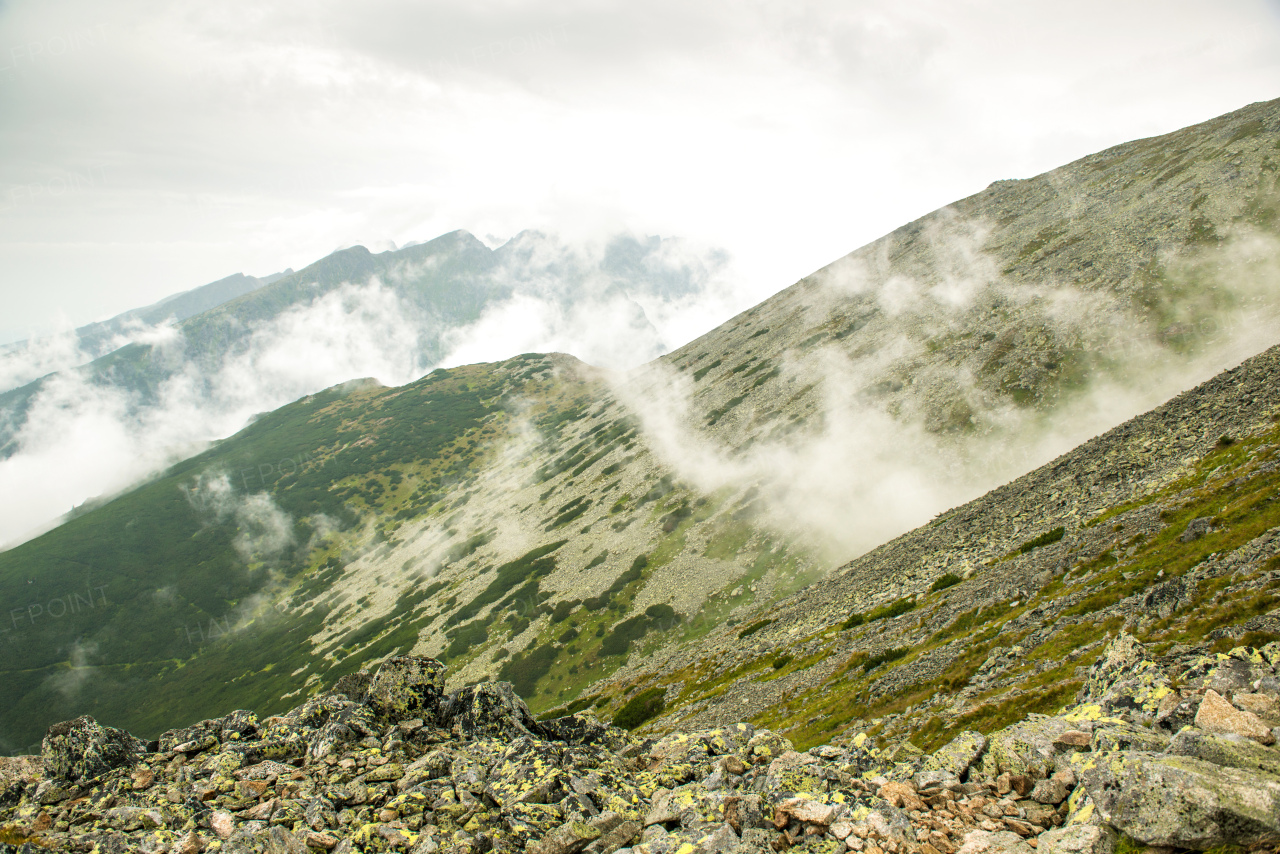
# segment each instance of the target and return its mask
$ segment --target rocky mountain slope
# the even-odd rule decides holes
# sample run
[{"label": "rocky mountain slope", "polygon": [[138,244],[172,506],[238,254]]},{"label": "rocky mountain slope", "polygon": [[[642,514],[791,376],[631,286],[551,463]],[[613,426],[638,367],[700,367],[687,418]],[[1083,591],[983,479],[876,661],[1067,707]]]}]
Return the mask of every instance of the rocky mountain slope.
[{"label": "rocky mountain slope", "polygon": [[[974,723],[999,724],[1021,704],[1047,709],[1068,699],[1075,686],[1052,688],[1055,653],[1100,642],[1108,629],[1077,619],[1056,635],[1040,605],[1067,589],[1072,607],[1140,584],[1101,526],[1078,524],[1152,492],[1204,454],[1243,455],[1273,397],[1264,388],[1244,411],[1220,378],[1168,425],[1105,440],[1116,451],[1047,470],[867,556],[796,599],[777,604],[848,559],[1045,461],[1273,341],[1274,210],[1280,103],[1270,101],[1159,139],[1131,143],[1028,181],[1002,183],[881,239],[632,376],[618,377],[555,354],[440,371],[399,389],[356,382],[292,403],[127,495],[90,510],[42,537],[0,555],[0,597],[14,605],[1,625],[0,736],[9,752],[29,753],[51,723],[85,713],[151,738],[167,727],[245,707],[270,716],[390,653],[428,654],[448,661],[450,689],[498,678],[513,682],[535,711],[590,708],[611,717],[636,700],[651,712],[665,703],[657,728],[752,718],[805,745],[862,721],[899,742],[913,717],[892,717],[926,698],[933,739]],[[1067,582],[1039,562],[1079,542],[1099,563]],[[1008,650],[1050,637],[1041,660]],[[356,252],[333,279],[360,274]],[[1173,535],[1163,529],[1147,545],[1164,550]],[[967,582],[930,591],[948,573]],[[1210,450],[1226,432],[1242,441]]]},{"label": "rocky mountain slope", "polygon": [[1280,644],[1236,648],[1224,656],[1189,650],[1157,662],[1129,635],[1121,634],[1090,673],[1079,704],[1057,716],[1033,716],[989,735],[967,730],[930,755],[886,754],[865,734],[846,745],[822,745],[800,754],[782,735],[746,724],[644,739],[583,714],[537,721],[507,683],[484,683],[445,695],[443,665],[430,658],[394,657],[279,716],[263,719],[246,710],[167,732],[149,743],[85,717],[51,726],[39,756],[0,759],[0,850],[195,852],[531,852],[535,854],[729,854],[788,850],[877,854],[1109,854],[1146,845],[1169,849],[1268,851],[1280,840],[1280,753],[1274,746],[1280,726]]}]

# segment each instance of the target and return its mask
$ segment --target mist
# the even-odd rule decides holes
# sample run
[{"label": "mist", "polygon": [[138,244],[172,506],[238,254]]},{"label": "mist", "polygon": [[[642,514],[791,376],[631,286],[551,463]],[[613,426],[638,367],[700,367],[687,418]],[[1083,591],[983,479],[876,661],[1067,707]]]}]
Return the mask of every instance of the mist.
[{"label": "mist", "polygon": [[[1193,330],[1193,344],[1174,348],[1128,298],[1110,290],[1084,290],[1073,283],[1047,280],[1029,284],[1007,281],[979,248],[990,230],[982,223],[953,219],[944,213],[924,235],[936,267],[924,278],[887,262],[888,241],[867,247],[778,297],[761,326],[787,318],[794,331],[770,357],[781,364],[782,396],[814,383],[815,408],[797,432],[761,441],[748,427],[770,401],[752,397],[736,408],[729,427],[709,431],[703,424],[711,404],[699,399],[694,378],[663,359],[615,382],[615,391],[639,419],[656,456],[701,491],[757,489],[764,523],[816,544],[838,565],[1038,467],[1280,341],[1280,307],[1273,284],[1280,272],[1280,240],[1244,230],[1218,248],[1162,259],[1175,279],[1202,284],[1204,297],[1178,305],[1182,324]],[[983,382],[981,358],[934,358],[928,342],[989,328],[983,317],[993,304],[1008,308],[1021,328],[1044,330],[1047,346],[1079,349],[1089,370],[1071,388],[1041,407],[1018,406]],[[805,353],[794,347],[795,330],[825,322],[832,311],[874,311],[877,318],[851,338]],[[939,413],[962,408],[969,424],[964,430],[944,429]],[[884,384],[905,382],[903,394],[884,396]]]},{"label": "mist", "polygon": [[88,500],[114,495],[244,427],[252,417],[349,379],[370,377],[389,387],[410,383],[436,367],[500,360],[526,352],[564,351],[599,367],[630,368],[662,355],[694,330],[700,332],[743,307],[728,285],[728,262],[723,253],[670,240],[618,237],[592,245],[568,246],[553,235],[526,232],[506,244],[495,266],[477,277],[473,287],[496,295],[474,322],[450,327],[418,299],[410,299],[409,285],[426,271],[394,264],[384,277],[345,285],[249,327],[243,338],[228,346],[213,366],[201,366],[189,355],[181,324],[134,328],[120,341],[150,344],[153,359],[173,367],[152,399],[66,368],[83,363],[88,355],[75,347],[73,333],[28,342],[5,353],[0,365],[11,384],[62,369],[47,379],[13,435],[14,452],[0,463],[0,544],[8,548],[57,524],[70,511]]}]

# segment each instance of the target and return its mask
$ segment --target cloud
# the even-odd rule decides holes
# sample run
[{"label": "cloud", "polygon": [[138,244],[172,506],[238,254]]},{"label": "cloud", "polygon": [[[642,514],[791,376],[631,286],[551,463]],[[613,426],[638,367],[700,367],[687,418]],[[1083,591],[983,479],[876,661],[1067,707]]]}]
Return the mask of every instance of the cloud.
[{"label": "cloud", "polygon": [[[554,235],[524,233],[503,247],[499,265],[466,285],[489,303],[475,323],[448,330],[414,294],[413,286],[426,271],[399,264],[381,279],[343,286],[252,327],[206,370],[191,357],[181,326],[130,327],[127,338],[152,346],[151,359],[171,369],[152,399],[66,371],[51,377],[36,397],[14,439],[17,452],[0,463],[0,543],[13,544],[46,528],[74,506],[96,496],[110,495],[242,428],[255,414],[270,411],[303,396],[354,378],[372,377],[388,386],[407,384],[436,366],[501,360],[525,352],[565,351],[600,367],[630,368],[661,355],[693,330],[703,331],[742,307],[727,281],[724,253],[674,240],[623,236],[584,246],[571,246]],[[36,370],[31,359],[20,370]]]},{"label": "cloud", "polygon": [[343,287],[254,328],[244,345],[207,374],[183,357],[185,344],[178,329],[159,330],[152,338],[159,357],[174,360],[179,369],[163,382],[153,403],[117,387],[98,385],[71,371],[53,376],[35,399],[15,440],[18,451],[0,463],[0,480],[6,487],[0,500],[0,541],[11,545],[38,532],[84,500],[117,492],[243,427],[254,414],[275,409],[304,395],[358,377],[374,377],[387,384],[403,384],[426,370],[420,357],[419,328],[413,313],[396,295],[376,282]]},{"label": "cloud", "polygon": [[182,487],[189,503],[205,520],[221,522],[232,520],[238,529],[233,545],[241,559],[247,564],[275,558],[295,542],[294,522],[291,516],[277,505],[271,496],[262,492],[237,497],[227,473],[209,474],[205,473],[197,476],[191,485]]},{"label": "cloud", "polygon": [[[882,248],[872,246],[779,299],[772,319],[804,317],[798,328],[825,323],[833,311],[866,310],[876,315],[853,337],[801,354],[790,337],[781,353],[765,353],[797,387],[814,382],[820,397],[797,430],[774,437],[749,426],[757,414],[749,400],[734,408],[727,439],[703,427],[707,403],[695,403],[693,377],[660,361],[615,382],[615,392],[640,419],[656,455],[702,491],[756,487],[768,522],[821,543],[834,560],[849,559],[1031,470],[1280,341],[1280,308],[1273,295],[1280,245],[1274,237],[1243,231],[1217,248],[1164,260],[1170,276],[1195,288],[1167,307],[1189,331],[1191,342],[1169,343],[1167,326],[1114,292],[1086,292],[1069,283],[1006,283],[974,248],[986,228],[942,217],[940,228],[925,230],[926,255],[935,263],[923,273],[885,264]],[[982,358],[932,358],[930,341],[994,330],[1011,342],[1003,363],[1025,371],[1042,370],[1034,356],[1081,353],[1081,376],[1062,378],[1065,392],[1030,409],[1014,405],[1006,395],[992,394]],[[1003,328],[988,316],[994,306],[1012,318]],[[900,395],[881,393],[886,385],[903,387]]]}]

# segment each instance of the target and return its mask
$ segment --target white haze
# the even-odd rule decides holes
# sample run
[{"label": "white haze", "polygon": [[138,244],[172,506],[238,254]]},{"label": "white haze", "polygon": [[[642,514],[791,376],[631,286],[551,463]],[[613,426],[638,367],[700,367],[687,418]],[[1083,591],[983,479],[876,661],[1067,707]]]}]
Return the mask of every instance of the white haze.
[{"label": "white haze", "polygon": [[[55,525],[68,511],[90,499],[115,494],[242,428],[254,414],[270,411],[303,396],[355,378],[371,377],[388,386],[409,383],[436,366],[500,360],[525,352],[564,351],[594,365],[630,369],[665,352],[695,325],[743,308],[725,283],[723,259],[718,253],[664,241],[643,258],[653,284],[603,272],[604,247],[567,247],[553,237],[532,234],[523,241],[528,254],[492,270],[492,283],[515,289],[513,297],[495,302],[474,325],[440,331],[438,321],[413,308],[380,280],[348,285],[253,328],[247,342],[208,373],[186,361],[181,326],[134,328],[128,339],[156,346],[156,357],[180,365],[180,370],[162,384],[156,402],[144,404],[126,391],[89,382],[73,370],[52,376],[36,397],[15,440],[17,452],[0,462],[0,545],[8,548]],[[42,376],[45,368],[78,364],[84,357],[63,337],[56,346],[35,341],[8,354],[9,377]],[[433,359],[423,349],[432,332],[442,332],[444,359]],[[409,276],[413,271],[400,269],[389,276]],[[566,270],[574,285],[565,286]]]},{"label": "white haze", "polygon": [[[1280,313],[1273,284],[1280,275],[1280,242],[1263,235],[1242,234],[1221,250],[1181,261],[1168,259],[1172,275],[1213,272],[1219,292],[1232,296],[1236,307],[1215,313],[1202,327],[1203,344],[1194,355],[1178,356],[1142,330],[1147,324],[1114,294],[1082,292],[1067,283],[1016,287],[1003,283],[988,259],[971,251],[984,232],[979,223],[947,223],[932,236],[931,255],[939,261],[942,282],[924,283],[903,275],[877,276],[876,265],[855,257],[823,278],[820,292],[804,294],[814,324],[826,318],[829,305],[854,293],[867,294],[904,329],[869,356],[854,358],[831,345],[783,366],[783,372],[820,385],[822,397],[817,429],[794,438],[758,443],[742,452],[721,443],[699,427],[706,414],[692,405],[693,378],[660,362],[615,385],[615,390],[641,420],[655,453],[681,476],[702,491],[758,486],[766,521],[807,539],[836,561],[848,560],[1050,461],[1090,439],[1280,342]],[[976,433],[956,438],[928,430],[918,396],[893,415],[863,394],[897,365],[910,364],[924,349],[922,340],[940,329],[964,327],[966,311],[993,294],[1016,302],[1064,338],[1076,340],[1093,352],[1108,354],[1117,368],[1094,373],[1080,392],[1049,413],[1026,410],[978,391],[967,366],[935,363],[916,377],[916,395],[943,388],[958,391],[975,413]]]}]

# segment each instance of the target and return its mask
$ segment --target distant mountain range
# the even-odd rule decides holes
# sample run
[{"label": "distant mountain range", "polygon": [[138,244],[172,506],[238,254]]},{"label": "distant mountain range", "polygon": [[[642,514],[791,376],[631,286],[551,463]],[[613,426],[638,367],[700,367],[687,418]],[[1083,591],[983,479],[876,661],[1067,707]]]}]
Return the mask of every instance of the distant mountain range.
[{"label": "distant mountain range", "polygon": [[[1257,445],[1277,402],[1256,379],[1273,374],[1273,355],[1253,365],[1237,397],[1220,381],[1180,401],[1180,428],[1126,430],[1114,457],[1057,456],[1280,341],[1276,279],[1280,215],[1280,102],[1266,102],[1163,137],[1125,144],[1029,180],[1004,181],[884,236],[695,340],[622,377],[558,353],[439,369],[397,388],[358,378],[283,406],[143,484],[0,556],[0,597],[12,606],[0,637],[0,738],[7,750],[24,751],[50,723],[86,713],[140,735],[244,707],[270,715],[388,653],[413,651],[447,659],[452,687],[496,677],[512,682],[536,712],[564,706],[616,712],[642,689],[661,684],[672,720],[730,716],[728,698],[795,735],[816,733],[794,691],[782,707],[764,683],[772,672],[866,713],[890,713],[863,696],[870,682],[846,679],[910,654],[879,642],[890,621],[924,606],[959,637],[990,645],[978,608],[1019,614],[1065,570],[1020,557],[1091,532],[1136,502],[1185,500],[1158,491],[1183,476],[1219,464],[1240,433]],[[181,322],[183,362],[214,370],[251,329],[327,292],[374,277],[435,324],[420,325],[423,366],[444,352],[442,330],[474,321],[491,305],[538,283],[573,304],[594,273],[546,259],[542,238],[526,235],[495,251],[461,231],[391,254],[349,249]],[[132,344],[80,370],[148,401],[172,372],[158,349]],[[686,272],[653,284],[654,244],[626,244],[601,262],[623,299],[640,275],[661,293],[682,293],[698,275]],[[1136,592],[1090,538],[1090,580],[1070,606],[1108,607]],[[969,500],[1037,468],[1017,500]],[[727,654],[758,633],[771,661]],[[975,615],[957,617],[946,586],[964,590]],[[912,537],[849,566],[850,559],[923,524]],[[948,698],[966,686],[938,678],[927,690]],[[936,708],[938,733],[964,719]],[[0,402],[21,413],[22,388]],[[831,595],[842,615],[813,604]]]}]

